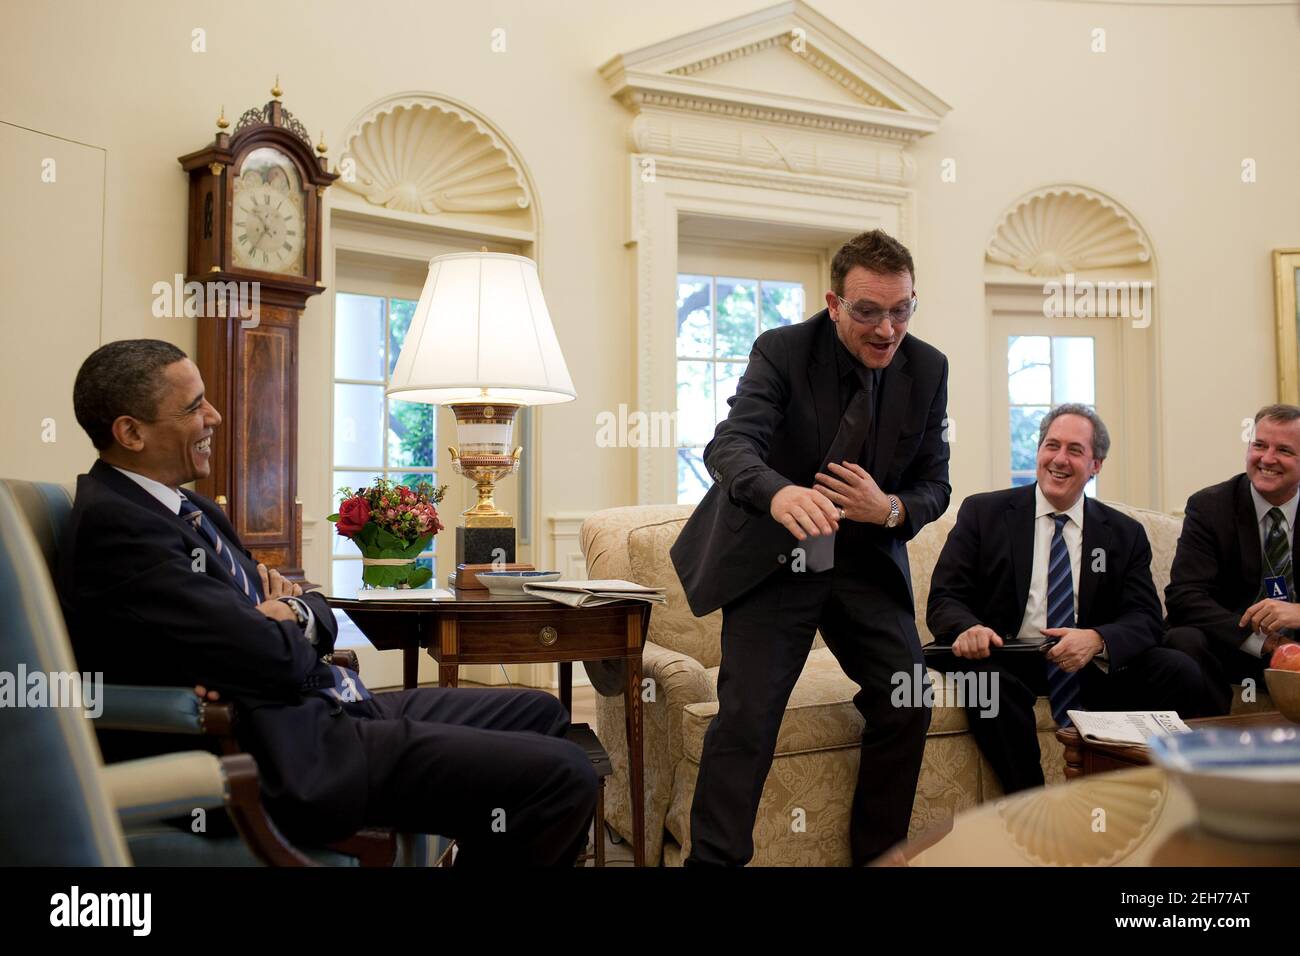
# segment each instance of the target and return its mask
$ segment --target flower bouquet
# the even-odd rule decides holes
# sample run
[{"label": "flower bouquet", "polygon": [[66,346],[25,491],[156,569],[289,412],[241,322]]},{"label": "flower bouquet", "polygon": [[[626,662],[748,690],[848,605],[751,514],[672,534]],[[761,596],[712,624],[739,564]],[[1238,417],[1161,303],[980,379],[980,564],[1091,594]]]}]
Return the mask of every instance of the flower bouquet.
[{"label": "flower bouquet", "polygon": [[369,487],[354,491],[347,487],[339,488],[341,499],[339,511],[327,519],[336,523],[339,534],[352,540],[362,552],[363,586],[370,588],[415,588],[427,583],[433,576],[433,571],[416,563],[420,554],[427,549],[434,535],[444,527],[439,519],[436,507],[446,493],[446,485],[436,487],[425,481],[413,488],[377,477]]}]

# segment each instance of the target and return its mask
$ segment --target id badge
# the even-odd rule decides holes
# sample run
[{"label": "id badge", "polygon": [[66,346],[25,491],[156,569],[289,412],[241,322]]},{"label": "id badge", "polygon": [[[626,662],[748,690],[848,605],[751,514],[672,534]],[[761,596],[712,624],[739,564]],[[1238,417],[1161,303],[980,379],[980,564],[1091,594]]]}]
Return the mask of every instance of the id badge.
[{"label": "id badge", "polygon": [[1263,581],[1265,598],[1270,599],[1288,601],[1291,599],[1287,588],[1285,577],[1281,576],[1266,576]]}]

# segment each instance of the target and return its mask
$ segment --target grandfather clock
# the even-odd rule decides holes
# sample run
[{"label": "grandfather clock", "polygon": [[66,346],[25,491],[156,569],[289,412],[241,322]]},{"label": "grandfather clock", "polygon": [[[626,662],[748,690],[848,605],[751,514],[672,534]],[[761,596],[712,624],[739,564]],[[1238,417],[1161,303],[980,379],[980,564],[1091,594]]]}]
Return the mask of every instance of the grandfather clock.
[{"label": "grandfather clock", "polygon": [[268,104],[244,112],[231,134],[223,113],[215,139],[208,147],[178,158],[189,179],[187,282],[198,282],[207,290],[206,303],[218,303],[198,318],[197,365],[205,381],[207,396],[224,420],[214,435],[210,476],[197,482],[197,490],[222,504],[240,538],[257,559],[295,579],[302,580],[301,505],[297,502],[298,324],[308,298],[321,292],[321,215],[324,191],[338,176],[327,171],[323,142],[314,149],[302,123],[281,106],[278,80]]}]

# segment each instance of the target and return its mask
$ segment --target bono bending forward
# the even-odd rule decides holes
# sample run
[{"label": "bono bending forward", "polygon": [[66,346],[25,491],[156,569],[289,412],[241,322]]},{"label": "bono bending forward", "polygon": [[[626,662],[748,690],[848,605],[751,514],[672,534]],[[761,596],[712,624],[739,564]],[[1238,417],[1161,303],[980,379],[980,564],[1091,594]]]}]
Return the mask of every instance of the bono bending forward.
[{"label": "bono bending forward", "polygon": [[703,453],[714,482],[670,551],[693,614],[723,610],[717,715],[706,734],[691,816],[691,850],[686,865],[744,865],[753,855],[752,830],[788,698],[803,668],[817,629],[859,691],[854,703],[865,719],[858,781],[852,807],[850,841],[853,864],[865,864],[906,836],[930,715],[928,707],[891,707],[891,675],[922,667],[905,542],[946,509],[950,494],[945,429],[947,360],[939,351],[906,333],[916,305],[912,257],[900,243],[877,229],[850,240],[833,258],[827,308],[804,322],[763,332],[755,342],[728,415]]}]

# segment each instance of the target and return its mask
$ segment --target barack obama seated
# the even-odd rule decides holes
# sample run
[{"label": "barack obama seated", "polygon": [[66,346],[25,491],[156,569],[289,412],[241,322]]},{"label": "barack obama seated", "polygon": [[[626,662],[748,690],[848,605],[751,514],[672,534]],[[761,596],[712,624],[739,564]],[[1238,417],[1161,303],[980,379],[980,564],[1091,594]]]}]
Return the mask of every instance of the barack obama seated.
[{"label": "barack obama seated", "polygon": [[[564,739],[570,721],[561,703],[543,691],[439,688],[371,694],[353,673],[321,659],[332,651],[337,627],[327,602],[252,560],[217,504],[179,486],[208,474],[213,432],[221,423],[196,366],[178,348],[159,340],[131,340],[102,345],[82,364],[74,388],[74,412],[100,455],[87,474],[79,476],[72,514],[60,552],[58,586],[78,662],[113,683],[194,686],[217,691],[236,706],[238,742],[258,760],[266,806],[281,829],[297,843],[324,843],[370,825],[453,837],[459,842],[457,865],[572,865],[584,847],[596,800],[597,778],[582,748]],[[105,758],[112,760],[122,742],[104,738]],[[189,747],[183,741],[155,749]]]}]

